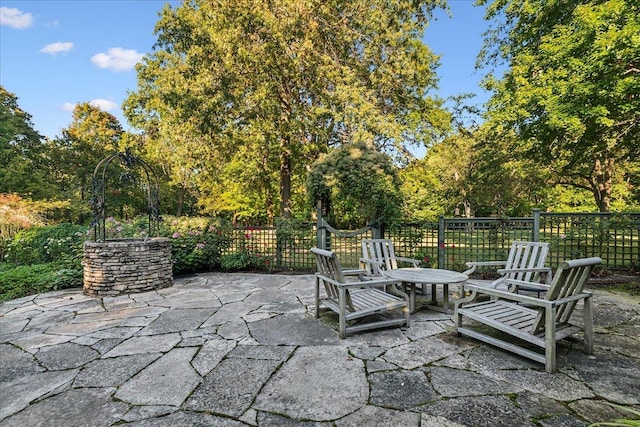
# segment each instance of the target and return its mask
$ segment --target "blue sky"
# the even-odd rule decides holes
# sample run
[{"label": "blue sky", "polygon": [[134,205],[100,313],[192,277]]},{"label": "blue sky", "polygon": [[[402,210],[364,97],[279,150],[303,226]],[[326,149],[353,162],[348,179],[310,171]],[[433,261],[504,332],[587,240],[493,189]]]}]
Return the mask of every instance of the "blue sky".
[{"label": "blue sky", "polygon": [[[17,96],[19,106],[31,115],[35,129],[44,136],[53,138],[71,123],[73,106],[80,102],[89,102],[116,116],[125,129],[129,129],[120,107],[128,92],[137,90],[134,64],[145,54],[151,52],[156,39],[153,31],[159,12],[166,2],[174,7],[181,2],[176,0],[3,0],[0,4],[0,84]],[[480,94],[474,101],[482,104],[488,97],[477,85],[483,75],[474,70],[476,57],[482,44],[482,34],[488,25],[483,19],[484,10],[474,6],[471,0],[450,0],[451,19],[442,11],[436,12],[436,19],[430,23],[424,39],[434,52],[441,55],[439,96],[444,97],[469,92]]]}]

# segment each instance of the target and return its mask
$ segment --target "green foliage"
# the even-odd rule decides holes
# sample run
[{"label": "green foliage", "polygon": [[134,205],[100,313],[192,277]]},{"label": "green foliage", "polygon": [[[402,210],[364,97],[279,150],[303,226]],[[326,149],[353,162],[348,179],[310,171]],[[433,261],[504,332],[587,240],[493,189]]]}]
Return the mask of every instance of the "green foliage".
[{"label": "green foliage", "polygon": [[[259,233],[263,230],[253,227],[248,227],[245,229],[237,229],[234,238],[238,248],[235,252],[222,255],[221,260],[221,267],[225,270],[240,270],[275,271],[277,267],[277,261],[274,253],[268,253],[260,249],[260,238]],[[244,231],[243,235],[238,235],[237,231]]]},{"label": "green foliage", "polygon": [[275,270],[276,263],[274,257],[265,255],[246,249],[243,249],[238,252],[231,254],[222,255],[221,260],[221,269],[228,271],[263,271],[270,272]]},{"label": "green foliage", "polygon": [[18,104],[18,98],[0,85],[0,193],[14,193],[24,196],[34,196],[38,198],[44,198],[50,196],[50,186],[45,174],[44,162],[45,158],[43,154],[45,146],[42,141],[43,137],[33,128],[30,115],[21,109]]},{"label": "green foliage", "polygon": [[380,221],[387,224],[399,216],[401,201],[399,193],[399,183],[396,170],[388,156],[378,152],[372,147],[364,143],[344,144],[323,157],[312,166],[307,183],[307,190],[311,199],[311,205],[315,205],[315,201],[322,200],[325,207],[329,206],[329,221],[342,227],[360,227],[373,221]]},{"label": "green foliage", "polygon": [[470,215],[474,213],[478,204],[475,196],[476,188],[480,186],[471,177],[475,167],[474,154],[474,142],[471,137],[461,134],[456,134],[439,143],[428,150],[424,159],[414,161],[401,171],[402,184],[401,189],[404,201],[403,209],[405,217],[414,220],[434,220],[443,215],[451,215],[459,204],[466,204],[470,206]]},{"label": "green foliage", "polygon": [[22,230],[16,234],[7,247],[5,261],[19,265],[40,264],[54,262],[61,262],[67,265],[79,267],[82,254],[83,244],[85,240],[87,227],[66,223],[56,225],[35,227]]},{"label": "green foliage", "polygon": [[171,239],[172,249],[172,254],[174,261],[174,273],[182,273],[206,271],[221,267],[221,254],[230,244],[231,229],[229,224],[223,222],[200,218],[193,220],[178,218],[171,220],[170,224],[163,226],[163,235]]},{"label": "green foliage", "polygon": [[149,135],[148,149],[163,157],[173,183],[195,194],[207,212],[242,219],[262,213],[270,222],[275,215],[290,217],[299,209],[291,204],[303,194],[302,177],[319,153],[341,143],[368,140],[401,156],[406,145],[431,144],[449,127],[450,116],[442,107],[442,101],[428,95],[437,83],[435,71],[437,57],[420,41],[433,9],[444,5],[444,1],[375,0],[340,1],[282,2],[234,0],[215,1],[191,0],[175,8],[165,7],[155,29],[158,35],[157,50],[144,58],[138,69],[138,91],[130,94],[123,107],[130,123]]},{"label": "green foliage", "polygon": [[421,261],[420,267],[425,268],[438,268],[438,262],[437,253],[434,254],[432,250],[426,249],[420,249],[414,253],[411,257]]},{"label": "green foliage", "polygon": [[25,296],[53,290],[77,287],[81,287],[83,282],[83,274],[81,269],[69,268],[63,263],[54,263],[23,265],[13,265],[6,263],[0,263],[0,302],[7,301]]},{"label": "green foliage", "polygon": [[502,80],[487,77],[486,86],[495,93],[488,104],[488,127],[494,131],[496,140],[513,131],[516,135],[509,150],[518,158],[533,160],[546,167],[558,183],[589,189],[600,211],[609,211],[614,179],[619,163],[627,161],[637,162],[640,151],[638,136],[640,132],[640,119],[637,113],[640,109],[640,71],[637,65],[640,61],[640,7],[636,0],[620,0],[559,2],[552,0],[498,0],[489,2],[488,17],[504,16],[485,42],[484,59],[504,58],[510,67]]}]

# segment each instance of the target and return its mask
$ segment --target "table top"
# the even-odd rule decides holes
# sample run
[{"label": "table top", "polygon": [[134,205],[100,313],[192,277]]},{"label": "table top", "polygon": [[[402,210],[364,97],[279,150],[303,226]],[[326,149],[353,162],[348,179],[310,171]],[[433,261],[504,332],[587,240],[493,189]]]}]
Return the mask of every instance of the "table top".
[{"label": "table top", "polygon": [[401,280],[405,282],[414,283],[439,284],[447,284],[465,282],[468,278],[468,276],[458,272],[449,270],[428,268],[399,268],[397,269],[383,271],[383,276],[393,279]]}]

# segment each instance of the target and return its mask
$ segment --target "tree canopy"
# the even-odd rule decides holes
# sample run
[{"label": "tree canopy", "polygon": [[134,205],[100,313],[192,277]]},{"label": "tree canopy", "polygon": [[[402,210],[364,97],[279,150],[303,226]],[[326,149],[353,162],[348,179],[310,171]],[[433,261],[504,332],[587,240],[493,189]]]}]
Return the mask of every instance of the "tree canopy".
[{"label": "tree canopy", "polygon": [[[340,144],[370,140],[380,149],[404,155],[409,144],[432,144],[449,125],[449,115],[442,107],[442,101],[431,94],[437,83],[435,69],[438,59],[420,39],[433,9],[444,4],[441,0],[418,1],[408,0],[305,1],[227,0],[215,2],[191,0],[174,9],[166,6],[156,27],[158,38],[157,51],[146,56],[138,69],[138,91],[129,94],[124,110],[133,125],[143,129],[150,138],[149,142],[173,153],[173,173],[186,173],[198,184],[204,200],[215,200],[211,192],[233,191],[233,186],[214,186],[238,164],[247,164],[264,172],[248,177],[240,173],[234,178],[239,190],[259,195],[266,205],[263,210],[289,216],[292,210],[293,185],[320,153]],[[237,201],[241,197],[226,194]]]},{"label": "tree canopy", "polygon": [[320,200],[328,213],[328,218],[334,224],[345,227],[356,227],[373,222],[388,223],[399,217],[402,201],[399,191],[400,183],[397,174],[397,170],[388,156],[375,150],[371,145],[361,142],[343,145],[320,158],[311,168],[307,182],[308,193],[312,204]]},{"label": "tree canopy", "polygon": [[42,198],[48,195],[46,181],[42,161],[42,154],[44,147],[43,137],[34,129],[30,115],[19,107],[17,97],[0,85],[0,193],[15,193],[23,196],[28,195]]},{"label": "tree canopy", "polygon": [[637,161],[640,151],[640,5],[634,0],[577,1],[531,0],[482,0],[481,4],[489,4],[487,16],[498,23],[486,40],[482,60],[488,62],[502,58],[507,61],[508,69],[502,80],[490,75],[484,83],[495,93],[488,104],[486,126],[494,131],[497,140],[503,133],[516,132],[511,149],[522,158],[535,159],[549,168],[557,183],[588,189],[592,193],[601,212],[609,210],[614,176],[619,165]]}]

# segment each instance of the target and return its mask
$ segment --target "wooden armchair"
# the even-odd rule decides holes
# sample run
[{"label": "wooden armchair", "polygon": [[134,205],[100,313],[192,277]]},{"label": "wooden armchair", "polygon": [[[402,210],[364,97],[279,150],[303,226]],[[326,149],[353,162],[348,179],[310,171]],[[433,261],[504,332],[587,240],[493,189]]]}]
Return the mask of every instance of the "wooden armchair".
[{"label": "wooden armchair", "polygon": [[393,242],[388,239],[363,239],[361,243],[362,247],[362,257],[360,260],[361,266],[366,272],[363,278],[374,278],[383,277],[382,270],[390,270],[398,268],[398,262],[404,262],[410,264],[414,267],[418,267],[421,261],[416,259],[395,256]]},{"label": "wooden armchair", "polygon": [[[455,301],[455,330],[458,335],[466,335],[544,364],[547,372],[553,373],[556,369],[556,342],[580,331],[584,332],[585,354],[593,354],[593,327],[592,294],[582,291],[594,267],[601,263],[601,258],[594,257],[567,261],[562,263],[550,285],[539,284],[513,279],[505,279],[507,284],[515,287],[522,286],[546,289],[546,295],[544,299],[491,288],[471,285],[466,286],[473,292],[469,297]],[[544,349],[544,355],[525,347],[482,332],[469,326],[462,326],[465,317],[537,346]],[[571,324],[570,319],[577,302],[583,300],[583,325]],[[473,302],[480,294],[488,295],[493,299],[483,302]]]},{"label": "wooden armchair", "polygon": [[[364,281],[347,282],[339,261],[334,252],[313,248],[310,250],[315,255],[318,271],[315,276],[315,318],[319,317],[320,302],[331,310],[337,313],[339,317],[339,336],[342,340],[347,334],[372,329],[398,325],[409,327],[410,323],[409,310],[409,296],[397,290],[396,285],[397,281],[388,279],[376,279]],[[348,326],[348,322],[366,317],[374,314],[396,312],[402,313],[402,317],[391,318],[375,321],[370,321]],[[321,299],[319,287],[322,282],[327,296]]]},{"label": "wooden armchair", "polygon": [[[478,267],[503,267],[496,270],[501,276],[495,280],[489,280],[471,279],[465,282],[464,288],[468,290],[467,285],[487,287],[498,289],[507,290],[507,280],[517,280],[529,282],[538,282],[551,283],[553,278],[551,268],[545,266],[546,259],[549,249],[549,243],[541,242],[513,241],[506,261],[468,262],[465,264],[470,268],[462,274],[470,275],[475,272]],[[537,292],[539,296],[540,289],[534,289],[523,285],[519,290]]]}]

